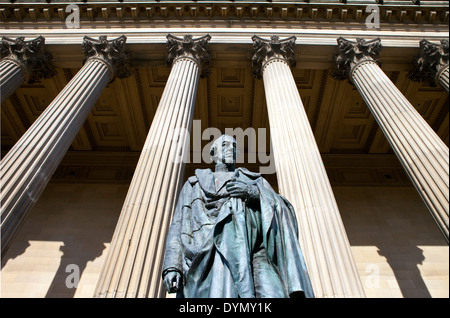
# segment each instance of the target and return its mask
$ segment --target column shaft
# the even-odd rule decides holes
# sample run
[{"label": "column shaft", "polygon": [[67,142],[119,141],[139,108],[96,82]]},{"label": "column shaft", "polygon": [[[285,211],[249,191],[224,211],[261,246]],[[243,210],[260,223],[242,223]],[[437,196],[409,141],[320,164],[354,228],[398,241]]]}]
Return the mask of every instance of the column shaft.
[{"label": "column shaft", "polygon": [[166,236],[179,191],[182,184],[184,163],[180,162],[180,154],[185,151],[185,134],[178,140],[177,130],[190,130],[192,120],[199,77],[199,66],[192,58],[181,58],[175,61],[170,74],[137,166],[126,198],[122,210],[95,293],[95,297],[163,297],[165,293],[162,283],[161,274]]},{"label": "column shaft", "polygon": [[448,242],[449,228],[449,149],[423,118],[395,86],[372,59],[358,64],[353,68],[352,75],[353,82],[364,99],[386,137],[423,200]]},{"label": "column shaft", "polygon": [[2,160],[0,164],[1,192],[1,218],[2,256],[6,250],[32,207],[45,187],[54,171],[59,164],[100,95],[110,79],[110,70],[106,64],[98,60],[89,60],[50,105],[46,109]]},{"label": "column shaft", "polygon": [[443,89],[448,93],[449,93],[449,65],[447,65],[438,73],[437,78],[438,82]]},{"label": "column shaft", "polygon": [[280,59],[275,59],[266,63],[263,75],[275,161],[280,192],[293,204],[297,214],[300,236],[300,242],[303,249],[314,291],[316,297],[363,297],[364,293],[352,255],[347,237],[334,196],[310,125],[291,71],[286,62]]},{"label": "column shaft", "polygon": [[[104,89],[113,76],[125,77],[130,75],[124,47],[127,37],[123,36],[109,42],[105,36],[101,36],[98,40],[85,37],[83,43],[83,48],[87,61],[81,69],[49,106],[45,110],[21,138],[0,162],[1,196],[1,219],[2,257],[7,249],[43,190],[85,121],[89,113]],[[18,48],[22,48],[29,42],[24,42],[22,37],[14,41],[2,39],[2,52],[5,46],[16,53]],[[47,63],[49,56],[35,56],[32,49],[30,57],[36,60],[32,65],[39,65],[41,69],[49,70]],[[31,48],[42,47],[44,39],[41,37],[31,42]],[[48,71],[44,77],[51,76],[52,72]],[[21,56],[23,50],[19,50]]]},{"label": "column shaft", "polygon": [[25,80],[26,75],[23,69],[16,63],[10,60],[6,59],[2,59],[0,62],[0,88],[1,104],[19,87],[20,87]]}]

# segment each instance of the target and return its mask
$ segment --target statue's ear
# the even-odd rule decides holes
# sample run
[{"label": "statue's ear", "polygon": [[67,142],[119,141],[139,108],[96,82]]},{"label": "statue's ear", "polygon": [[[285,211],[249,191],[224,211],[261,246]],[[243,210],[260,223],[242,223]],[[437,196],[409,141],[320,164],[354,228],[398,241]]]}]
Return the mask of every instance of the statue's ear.
[{"label": "statue's ear", "polygon": [[214,144],[210,149],[210,158],[212,162],[216,162],[216,161],[217,157],[216,159],[217,148]]}]

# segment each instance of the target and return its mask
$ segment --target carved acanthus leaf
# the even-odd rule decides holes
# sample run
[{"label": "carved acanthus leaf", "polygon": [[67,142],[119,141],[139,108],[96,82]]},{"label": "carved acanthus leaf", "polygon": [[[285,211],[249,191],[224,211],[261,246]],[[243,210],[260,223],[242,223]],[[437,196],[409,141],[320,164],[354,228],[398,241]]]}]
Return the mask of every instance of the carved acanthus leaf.
[{"label": "carved acanthus leaf", "polygon": [[379,63],[378,59],[382,49],[381,40],[378,38],[368,41],[357,37],[356,42],[350,41],[341,37],[337,39],[338,45],[338,54],[334,57],[335,69],[331,74],[334,78],[341,80],[349,79],[351,82],[350,75],[353,67],[359,63],[366,60],[370,60]]},{"label": "carved acanthus leaf", "polygon": [[428,82],[432,86],[436,86],[436,77],[442,67],[448,65],[449,61],[449,39],[443,39],[440,44],[436,44],[428,41],[424,39],[420,43],[420,54],[415,58],[414,65],[414,69],[408,74],[410,79],[414,81],[424,82]]},{"label": "carved acanthus leaf", "polygon": [[83,46],[83,51],[85,55],[85,59],[84,62],[92,58],[97,58],[106,61],[111,67],[113,71],[113,77],[125,78],[131,75],[132,73],[129,63],[129,55],[125,51],[125,44],[127,39],[124,35],[120,37],[112,40],[107,40],[107,36],[100,36],[98,40],[87,36],[84,37]]},{"label": "carved acanthus leaf", "polygon": [[28,82],[33,82],[40,79],[53,77],[56,73],[50,62],[53,60],[52,55],[44,51],[45,41],[44,37],[41,36],[33,40],[25,41],[25,37],[19,37],[15,39],[11,39],[6,37],[2,37],[0,45],[1,56],[7,59],[14,61],[22,67],[28,76]]},{"label": "carved acanthus leaf", "polygon": [[256,78],[260,79],[262,76],[262,72],[264,64],[269,60],[275,58],[280,58],[286,61],[290,67],[294,67],[296,63],[295,58],[295,54],[294,50],[296,37],[292,36],[281,41],[278,36],[272,36],[270,40],[266,40],[255,35],[252,37],[253,43],[253,55],[252,59],[253,75]]},{"label": "carved acanthus leaf", "polygon": [[194,39],[192,35],[186,35],[182,38],[176,37],[170,34],[167,37],[167,43],[168,52],[167,65],[170,67],[177,58],[186,57],[192,58],[194,60],[198,63],[200,70],[201,78],[209,76],[210,55],[208,51],[209,42],[211,38],[209,34],[196,39]]}]

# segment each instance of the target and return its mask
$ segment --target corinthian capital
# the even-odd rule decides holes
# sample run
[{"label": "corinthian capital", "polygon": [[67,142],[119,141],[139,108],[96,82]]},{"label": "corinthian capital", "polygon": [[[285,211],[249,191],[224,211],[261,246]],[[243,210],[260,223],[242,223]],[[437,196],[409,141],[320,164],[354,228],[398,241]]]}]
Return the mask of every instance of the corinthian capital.
[{"label": "corinthian capital", "polygon": [[276,58],[282,59],[287,62],[290,67],[294,67],[296,63],[294,49],[296,37],[292,36],[281,41],[278,36],[272,36],[270,40],[263,39],[255,35],[252,37],[253,43],[253,54],[252,61],[253,73],[254,77],[260,79],[262,75],[263,68],[267,61]]},{"label": "corinthian capital", "polygon": [[439,73],[442,68],[448,66],[449,60],[449,40],[447,39],[441,40],[441,44],[435,44],[423,39],[420,43],[420,54],[416,58],[414,62],[414,68],[409,74],[410,79],[414,81],[421,81],[428,82],[431,86],[435,86],[437,78]]},{"label": "corinthian capital", "polygon": [[340,80],[349,79],[351,82],[351,73],[355,66],[364,61],[372,61],[378,63],[378,59],[382,48],[380,37],[369,41],[357,37],[356,42],[349,41],[341,37],[337,39],[338,45],[338,54],[333,58],[336,64],[336,68],[331,75]]},{"label": "corinthian capital", "polygon": [[11,39],[6,37],[2,37],[0,45],[1,55],[2,57],[15,63],[22,68],[28,78],[28,82],[33,82],[38,79],[47,78],[51,78],[56,74],[50,63],[52,60],[52,55],[48,53],[44,52],[45,38],[41,36],[33,40],[25,41],[25,37],[19,37],[15,39]]},{"label": "corinthian capital", "polygon": [[107,64],[111,71],[111,75],[112,79],[116,77],[121,78],[125,78],[131,75],[131,70],[128,61],[128,55],[125,51],[126,36],[124,36],[111,40],[107,40],[107,36],[101,36],[97,39],[91,38],[85,35],[83,42],[83,49],[85,56],[84,62],[90,59],[97,59],[101,60]]},{"label": "corinthian capital", "polygon": [[212,37],[208,34],[196,39],[194,39],[192,35],[186,35],[182,38],[176,37],[170,34],[167,37],[167,44],[168,52],[167,65],[171,67],[176,59],[181,58],[190,58],[194,60],[198,65],[200,69],[201,78],[209,76],[210,55],[208,51],[209,42]]}]

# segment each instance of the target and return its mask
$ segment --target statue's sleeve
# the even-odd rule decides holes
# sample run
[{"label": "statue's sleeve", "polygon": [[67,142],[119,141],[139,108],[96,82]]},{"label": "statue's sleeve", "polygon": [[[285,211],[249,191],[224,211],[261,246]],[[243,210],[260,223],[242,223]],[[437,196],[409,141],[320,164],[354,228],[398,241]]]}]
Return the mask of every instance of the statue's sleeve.
[{"label": "statue's sleeve", "polygon": [[262,178],[263,182],[264,188],[268,189],[273,196],[275,198],[279,200],[287,207],[286,209],[282,209],[283,216],[292,227],[293,230],[296,236],[298,236],[298,226],[297,221],[295,215],[295,210],[291,203],[283,196],[274,190],[266,179]]},{"label": "statue's sleeve", "polygon": [[283,196],[275,192],[267,181],[264,178],[260,184],[261,200],[261,212],[263,220],[263,235],[265,235],[264,242],[268,256],[280,274],[281,279],[285,285],[290,297],[301,296],[314,297],[312,287],[303,254],[298,240],[299,234],[299,230],[295,210],[292,204]]},{"label": "statue's sleeve", "polygon": [[164,277],[166,273],[172,271],[176,271],[182,274],[183,272],[183,250],[181,240],[181,235],[183,220],[183,211],[186,205],[190,205],[189,199],[192,193],[192,187],[190,183],[186,182],[183,187],[180,193],[169,230],[166,241],[166,247],[164,263],[162,276]]}]

